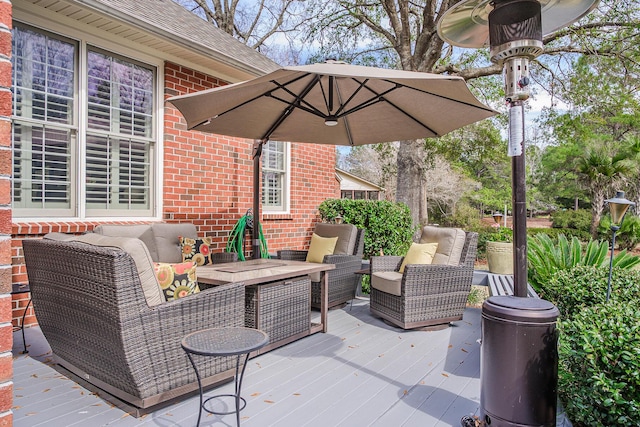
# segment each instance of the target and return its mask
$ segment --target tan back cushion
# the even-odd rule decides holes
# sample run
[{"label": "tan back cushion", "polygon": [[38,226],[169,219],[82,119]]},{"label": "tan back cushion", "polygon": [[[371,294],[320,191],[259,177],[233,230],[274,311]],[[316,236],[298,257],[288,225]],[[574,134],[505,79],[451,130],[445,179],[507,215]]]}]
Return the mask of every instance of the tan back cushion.
[{"label": "tan back cushion", "polygon": [[321,237],[327,238],[334,237],[338,237],[338,239],[333,254],[342,254],[353,255],[356,243],[357,235],[357,227],[352,224],[340,224],[318,223],[315,228],[315,234]]},{"label": "tan back cushion", "polygon": [[153,258],[154,261],[168,263],[179,263],[183,261],[182,256],[182,252],[179,237],[185,237],[195,239],[198,237],[195,225],[191,223],[153,223],[151,226],[155,242],[154,243],[157,249],[157,258]]},{"label": "tan back cushion", "polygon": [[146,224],[125,225],[109,224],[101,224],[94,228],[93,232],[101,235],[115,237],[127,237],[140,239],[146,246],[151,256],[152,260],[156,260],[158,256],[158,252],[151,227],[150,225]]},{"label": "tan back cushion", "polygon": [[420,243],[438,243],[437,250],[433,258],[432,264],[445,265],[459,265],[462,252],[465,243],[466,235],[464,230],[457,228],[443,228],[432,226],[425,226],[422,230],[422,234],[420,239]]},{"label": "tan back cushion", "polygon": [[74,237],[69,240],[87,243],[95,246],[108,247],[115,247],[123,250],[132,257],[137,269],[145,298],[150,307],[157,306],[165,301],[164,294],[156,277],[151,257],[146,245],[140,239],[128,237],[118,237],[106,236],[93,233],[83,235]]}]

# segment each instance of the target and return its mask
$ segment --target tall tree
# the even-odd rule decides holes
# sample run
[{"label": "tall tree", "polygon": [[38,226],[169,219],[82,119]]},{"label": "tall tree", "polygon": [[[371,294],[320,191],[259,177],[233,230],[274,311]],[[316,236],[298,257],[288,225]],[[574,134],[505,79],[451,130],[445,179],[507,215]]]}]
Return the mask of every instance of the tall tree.
[{"label": "tall tree", "polygon": [[590,232],[593,238],[597,239],[597,229],[603,212],[605,197],[609,191],[622,183],[633,167],[630,161],[618,152],[610,153],[605,146],[600,144],[587,150],[584,156],[579,159],[577,167],[579,173],[584,179],[584,184],[591,198],[592,206],[592,219],[590,227]]},{"label": "tall tree", "polygon": [[[458,1],[454,0],[228,0],[175,0],[252,47],[260,50],[277,61],[292,63],[305,58],[310,61],[332,57],[350,62],[423,72],[444,73],[461,76],[466,79],[474,92],[485,102],[500,102],[502,86],[501,66],[490,62],[488,50],[464,50],[453,48],[442,41],[437,34],[436,26],[443,13]],[[532,63],[533,78],[554,94],[562,89],[574,61],[582,55],[595,56],[617,62],[631,69],[635,67],[640,31],[640,3],[635,0],[602,0],[597,9],[577,23],[545,36],[543,53]],[[401,141],[397,157],[397,200],[407,203],[417,224],[426,221],[425,196],[426,174],[437,153],[425,149],[425,141]],[[285,59],[267,42],[276,39],[281,43],[288,43],[287,48],[296,52]],[[305,38],[295,38],[301,32],[305,34]]]},{"label": "tall tree", "polygon": [[[314,0],[311,7],[314,23],[308,27],[308,38],[319,45],[318,57],[337,57],[352,62],[381,65],[413,71],[454,74],[465,78],[480,97],[486,101],[496,99],[482,89],[501,87],[501,83],[497,77],[489,83],[480,81],[482,77],[497,76],[502,72],[502,66],[490,63],[487,50],[464,51],[447,46],[437,35],[436,25],[443,13],[458,1],[450,0],[426,0],[420,1],[398,0]],[[601,55],[625,61],[630,51],[634,50],[640,34],[640,14],[638,2],[630,0],[604,0],[598,9],[579,22],[544,37],[545,48],[533,65],[537,73],[549,74],[548,81],[554,82],[558,73],[578,55]],[[397,161],[398,174],[397,187],[397,199],[408,204],[416,222],[423,222],[424,189],[427,166],[432,152],[423,150],[423,141],[401,141]]]},{"label": "tall tree", "polygon": [[173,0],[178,4],[195,13],[248,46],[258,50],[277,62],[286,63],[296,63],[300,61],[299,54],[300,49],[295,42],[300,25],[305,22],[304,15],[304,0]]},{"label": "tall tree", "polygon": [[[546,151],[543,158],[543,181],[545,191],[558,197],[567,196],[572,193],[578,198],[583,194],[575,185],[581,183],[592,206],[592,233],[598,225],[607,194],[611,196],[615,190],[629,190],[630,197],[635,201],[640,197],[638,181],[638,164],[640,148],[640,89],[638,83],[640,75],[640,51],[629,52],[629,59],[636,57],[634,61],[621,61],[602,55],[582,56],[563,71],[565,78],[556,80],[555,95],[567,105],[564,111],[549,112],[542,117],[542,125],[551,130],[548,135],[551,145]],[[585,155],[584,146],[590,146]]]}]

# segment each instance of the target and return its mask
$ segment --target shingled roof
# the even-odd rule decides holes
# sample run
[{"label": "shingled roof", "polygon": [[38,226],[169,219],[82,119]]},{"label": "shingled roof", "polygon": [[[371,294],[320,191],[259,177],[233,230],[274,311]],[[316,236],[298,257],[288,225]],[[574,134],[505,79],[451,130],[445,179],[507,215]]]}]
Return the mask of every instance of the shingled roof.
[{"label": "shingled roof", "polygon": [[14,8],[24,8],[28,12],[42,10],[42,15],[52,19],[52,12],[78,21],[155,50],[165,52],[175,62],[180,63],[182,59],[221,73],[223,77],[232,81],[246,79],[264,74],[279,68],[277,64],[255,50],[243,44],[228,34],[171,0],[49,0],[44,2],[37,0],[15,0]]}]

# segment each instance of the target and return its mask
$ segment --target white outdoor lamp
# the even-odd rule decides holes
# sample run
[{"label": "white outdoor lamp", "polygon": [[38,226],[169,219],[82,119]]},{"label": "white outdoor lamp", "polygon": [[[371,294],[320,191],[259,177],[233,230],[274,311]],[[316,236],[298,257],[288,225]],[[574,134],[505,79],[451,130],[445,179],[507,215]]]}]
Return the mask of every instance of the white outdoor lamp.
[{"label": "white outdoor lamp", "polygon": [[495,223],[499,225],[497,226],[500,227],[500,223],[503,217],[503,214],[497,211],[492,214],[492,218],[493,217]]},{"label": "white outdoor lamp", "polygon": [[616,232],[619,230],[626,213],[630,206],[635,206],[635,203],[628,200],[624,197],[624,191],[617,191],[615,197],[604,201],[608,204],[611,217],[612,242],[611,246],[610,261],[606,301],[608,302],[610,298],[612,273]]}]

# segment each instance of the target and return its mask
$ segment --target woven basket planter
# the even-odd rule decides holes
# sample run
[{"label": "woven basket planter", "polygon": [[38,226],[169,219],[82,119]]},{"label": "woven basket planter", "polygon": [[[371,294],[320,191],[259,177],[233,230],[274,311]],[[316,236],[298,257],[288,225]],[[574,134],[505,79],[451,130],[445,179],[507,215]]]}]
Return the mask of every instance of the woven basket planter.
[{"label": "woven basket planter", "polygon": [[494,242],[488,241],[486,245],[486,255],[488,264],[489,272],[496,274],[513,274],[513,243],[509,242]]}]

